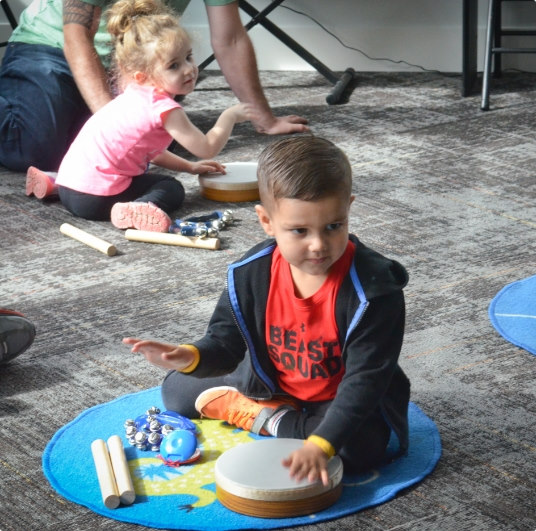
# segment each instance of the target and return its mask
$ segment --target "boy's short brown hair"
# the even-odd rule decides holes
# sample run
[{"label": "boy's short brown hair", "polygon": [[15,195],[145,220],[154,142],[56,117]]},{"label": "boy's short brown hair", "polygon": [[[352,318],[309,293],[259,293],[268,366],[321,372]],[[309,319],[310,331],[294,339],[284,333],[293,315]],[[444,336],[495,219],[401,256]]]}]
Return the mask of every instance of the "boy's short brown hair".
[{"label": "boy's short brown hair", "polygon": [[257,174],[261,201],[265,207],[270,207],[273,202],[279,199],[297,199],[307,201],[313,201],[339,194],[350,197],[352,185],[352,170],[348,159],[342,150],[328,140],[310,135],[288,137],[275,141],[264,149],[259,158]]}]

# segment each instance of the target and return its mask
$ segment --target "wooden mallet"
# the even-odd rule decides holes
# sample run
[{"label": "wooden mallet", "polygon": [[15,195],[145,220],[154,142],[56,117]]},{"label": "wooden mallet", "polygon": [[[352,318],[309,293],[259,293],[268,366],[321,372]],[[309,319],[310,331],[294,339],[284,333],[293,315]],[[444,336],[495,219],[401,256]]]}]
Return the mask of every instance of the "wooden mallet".
[{"label": "wooden mallet", "polygon": [[105,441],[101,439],[94,440],[91,445],[91,449],[96,470],[103,503],[108,509],[115,509],[122,503],[126,505],[130,505],[134,502],[136,497],[121,439],[118,435],[113,435],[108,440],[108,448]]},{"label": "wooden mallet", "polygon": [[117,253],[116,247],[108,242],[86,232],[68,223],[63,223],[60,227],[60,232],[105,254],[109,256],[113,256]]},{"label": "wooden mallet", "polygon": [[127,229],[125,232],[125,236],[127,240],[149,243],[154,243],[204,249],[212,250],[216,250],[220,248],[220,242],[219,238],[205,238],[184,236],[179,234],[144,231],[132,229]]},{"label": "wooden mallet", "polygon": [[97,439],[92,442],[91,447],[94,462],[96,470],[103,503],[109,509],[114,509],[118,507],[120,503],[120,499],[110,458],[105,441],[101,439]]},{"label": "wooden mallet", "polygon": [[128,505],[132,504],[135,500],[136,496],[124,450],[121,438],[117,435],[113,435],[107,441],[111,462],[117,488],[121,503]]}]

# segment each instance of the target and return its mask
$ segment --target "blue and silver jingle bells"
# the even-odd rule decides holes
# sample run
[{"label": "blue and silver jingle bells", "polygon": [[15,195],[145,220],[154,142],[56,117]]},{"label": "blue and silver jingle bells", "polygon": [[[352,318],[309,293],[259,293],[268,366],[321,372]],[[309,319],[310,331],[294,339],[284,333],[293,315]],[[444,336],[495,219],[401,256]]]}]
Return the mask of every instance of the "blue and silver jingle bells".
[{"label": "blue and silver jingle bells", "polygon": [[160,458],[166,465],[175,466],[196,460],[200,455],[200,451],[197,446],[196,425],[189,419],[173,411],[167,411],[161,412],[159,408],[153,406],[147,410],[145,414],[139,416],[135,419],[127,419],[124,423],[127,438],[130,444],[143,451],[161,452]]},{"label": "blue and silver jingle bells", "polygon": [[207,238],[213,238],[218,237],[219,231],[229,226],[234,220],[232,210],[225,210],[223,211],[215,211],[210,214],[198,216],[194,216],[186,219],[176,219],[169,228],[169,232],[180,234],[184,236]]}]

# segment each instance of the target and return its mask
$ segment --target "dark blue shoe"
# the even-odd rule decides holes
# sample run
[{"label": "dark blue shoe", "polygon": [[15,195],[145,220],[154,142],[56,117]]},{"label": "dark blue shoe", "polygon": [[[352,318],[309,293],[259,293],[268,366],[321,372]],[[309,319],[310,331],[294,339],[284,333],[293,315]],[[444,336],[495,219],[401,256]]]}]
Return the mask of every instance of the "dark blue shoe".
[{"label": "dark blue shoe", "polygon": [[0,365],[4,364],[10,361],[30,347],[33,342],[36,333],[34,325],[22,314],[15,311],[4,309],[0,309]]}]

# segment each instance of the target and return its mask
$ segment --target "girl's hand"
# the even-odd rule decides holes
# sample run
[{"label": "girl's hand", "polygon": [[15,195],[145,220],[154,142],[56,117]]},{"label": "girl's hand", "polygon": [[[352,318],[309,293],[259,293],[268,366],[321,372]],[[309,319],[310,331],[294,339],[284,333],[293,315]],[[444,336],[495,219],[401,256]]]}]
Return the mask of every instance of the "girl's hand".
[{"label": "girl's hand", "polygon": [[202,160],[204,161],[193,162],[191,165],[191,169],[190,173],[196,175],[196,174],[217,173],[225,174],[225,166],[218,162],[213,160]]},{"label": "girl's hand", "polygon": [[329,486],[329,475],[327,465],[328,461],[328,457],[324,451],[318,446],[311,442],[305,441],[303,447],[290,454],[290,456],[283,460],[282,464],[289,469],[290,477],[295,479],[296,481],[300,481],[306,478],[311,482],[321,480],[324,486]]},{"label": "girl's hand", "polygon": [[227,109],[225,112],[233,115],[235,123],[239,123],[247,121],[255,122],[259,120],[260,116],[257,107],[251,104],[247,103],[239,103]]},{"label": "girl's hand", "polygon": [[194,353],[189,349],[175,345],[152,341],[133,338],[125,338],[121,341],[125,344],[132,345],[131,351],[140,353],[151,363],[155,365],[166,369],[179,370],[184,369],[193,363],[194,359]]}]

